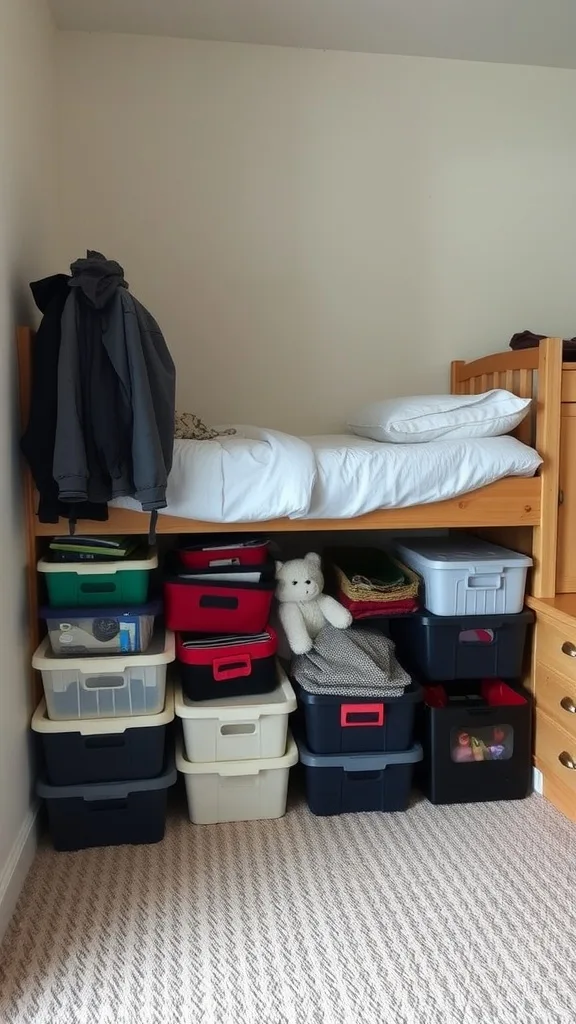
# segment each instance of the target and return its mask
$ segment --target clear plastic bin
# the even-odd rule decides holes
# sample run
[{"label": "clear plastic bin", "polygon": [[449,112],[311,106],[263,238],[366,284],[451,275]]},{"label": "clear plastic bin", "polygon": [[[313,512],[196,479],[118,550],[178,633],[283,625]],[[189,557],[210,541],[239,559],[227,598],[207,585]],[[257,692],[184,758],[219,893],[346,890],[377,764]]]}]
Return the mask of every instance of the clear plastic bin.
[{"label": "clear plastic bin", "polygon": [[50,607],[41,607],[38,614],[46,622],[52,651],[59,657],[82,657],[86,655],[101,655],[145,652],[152,638],[155,618],[161,611],[161,602],[157,600],[141,606],[129,609],[119,607],[105,608],[77,608],[57,609]]},{"label": "clear plastic bin", "polygon": [[164,708],[167,664],[175,659],[175,645],[173,632],[163,631],[156,634],[146,654],[120,655],[103,658],[59,658],[51,652],[49,637],[45,638],[33,657],[33,668],[41,671],[49,719],[60,720],[157,714]]}]

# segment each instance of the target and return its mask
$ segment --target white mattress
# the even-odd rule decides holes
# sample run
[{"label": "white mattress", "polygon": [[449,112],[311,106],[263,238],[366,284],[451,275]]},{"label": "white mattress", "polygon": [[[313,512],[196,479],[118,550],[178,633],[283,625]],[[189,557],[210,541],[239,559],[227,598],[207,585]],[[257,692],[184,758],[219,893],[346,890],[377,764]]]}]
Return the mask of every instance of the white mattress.
[{"label": "white mattress", "polygon": [[[350,435],[336,435],[301,438],[266,429],[241,426],[236,436],[223,436],[211,441],[176,440],[167,494],[168,506],[161,513],[213,522],[257,522],[275,518],[350,518],[381,508],[399,508],[456,497],[507,476],[532,477],[542,461],[538,453],[512,437],[429,442],[417,444],[386,444]],[[140,505],[129,498],[114,501],[113,505],[140,510]]]}]

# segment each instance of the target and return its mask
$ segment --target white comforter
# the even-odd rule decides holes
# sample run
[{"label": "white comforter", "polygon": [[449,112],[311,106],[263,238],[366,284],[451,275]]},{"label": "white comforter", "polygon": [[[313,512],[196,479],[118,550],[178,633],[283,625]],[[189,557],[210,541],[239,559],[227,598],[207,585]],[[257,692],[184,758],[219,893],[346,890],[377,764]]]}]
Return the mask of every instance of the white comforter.
[{"label": "white comforter", "polygon": [[[512,437],[430,442],[419,444],[385,444],[350,435],[336,435],[299,438],[276,431],[242,425],[235,436],[223,436],[211,441],[175,440],[174,461],[168,485],[166,514],[213,522],[256,522],[276,518],[350,518],[381,508],[398,508],[456,497],[506,476],[532,476],[542,461],[536,452]],[[113,502],[116,506],[139,509],[139,504],[128,498]]]}]

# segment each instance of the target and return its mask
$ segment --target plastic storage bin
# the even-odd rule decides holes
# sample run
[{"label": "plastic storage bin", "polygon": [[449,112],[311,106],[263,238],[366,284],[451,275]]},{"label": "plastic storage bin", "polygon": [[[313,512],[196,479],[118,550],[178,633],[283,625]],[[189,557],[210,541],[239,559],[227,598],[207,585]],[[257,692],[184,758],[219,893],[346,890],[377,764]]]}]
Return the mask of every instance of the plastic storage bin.
[{"label": "plastic storage bin", "polygon": [[317,754],[342,754],[366,752],[401,751],[411,747],[413,740],[414,718],[416,706],[422,699],[422,688],[413,682],[406,690],[403,696],[383,700],[312,694],[302,689],[298,689],[298,698],[305,720],[306,744],[310,752]]},{"label": "plastic storage bin", "polygon": [[140,653],[147,649],[153,634],[155,617],[161,613],[161,601],[155,601],[130,610],[121,607],[84,609],[80,612],[79,608],[57,609],[42,607],[39,611],[40,617],[46,621],[51,647],[54,653],[62,657],[82,656],[88,654]]},{"label": "plastic storage bin", "polygon": [[33,657],[32,666],[41,672],[49,719],[60,720],[124,717],[159,713],[164,707],[166,683],[166,666],[175,658],[175,646],[173,633],[161,631],[155,635],[146,653],[137,655],[120,655],[103,658],[57,658],[50,649],[48,636],[40,645]]},{"label": "plastic storage bin", "polygon": [[153,779],[66,786],[53,786],[42,780],[37,782],[36,793],[46,802],[50,836],[55,849],[61,851],[80,850],[88,847],[157,843],[164,837],[167,802],[167,791],[177,780],[172,756],[161,774]]},{"label": "plastic storage bin", "polygon": [[186,757],[189,762],[218,762],[281,757],[286,751],[288,716],[296,707],[296,698],[291,685],[282,669],[278,666],[277,687],[263,699],[260,695],[231,698],[198,703],[189,701],[183,694],[180,687],[176,686],[175,699],[176,715],[181,719]]},{"label": "plastic storage bin", "polygon": [[425,688],[424,719],[424,739],[425,761],[422,774],[421,785],[429,800],[435,804],[514,799],[523,799],[531,790],[532,761],[531,750],[531,699],[528,693],[516,691],[500,680],[486,680],[475,686],[463,682],[451,687],[437,686]]},{"label": "plastic storage bin", "polygon": [[206,636],[188,633],[176,635],[176,652],[179,665],[183,691],[190,700],[200,701],[267,693],[277,686],[276,660],[277,638],[273,629],[268,627],[261,634],[240,636]]},{"label": "plastic storage bin", "polygon": [[190,569],[197,569],[220,568],[230,566],[257,566],[265,563],[268,555],[268,542],[263,538],[252,538],[241,535],[229,535],[220,539],[212,537],[200,543],[180,549],[178,553],[179,559],[183,566]]},{"label": "plastic storage bin", "polygon": [[207,824],[277,818],[285,815],[288,783],[290,768],[298,761],[298,751],[292,736],[288,733],[287,750],[283,756],[276,758],[239,761],[195,763],[189,761],[184,757],[181,739],[176,740],[176,763],[178,771],[182,773],[185,781],[190,819],[197,824]]},{"label": "plastic storage bin", "polygon": [[305,765],[307,799],[310,810],[317,815],[328,815],[364,811],[404,811],[408,807],[412,783],[414,765],[421,761],[423,754],[421,746],[417,744],[405,751],[354,755],[317,755],[310,752],[305,743],[298,737],[300,761]]},{"label": "plastic storage bin", "polygon": [[533,564],[530,557],[467,535],[416,539],[397,545],[398,556],[422,577],[424,584],[423,601],[425,608],[437,615],[447,616],[516,614],[521,612],[523,608],[527,569]]},{"label": "plastic storage bin", "polygon": [[174,692],[168,687],[164,710],[155,715],[110,719],[90,719],[85,721],[55,722],[47,717],[45,700],[41,702],[32,719],[32,729],[38,736],[42,749],[46,780],[51,785],[64,786],[88,783],[151,778],[160,774],[164,764],[167,728],[174,717]]},{"label": "plastic storage bin", "polygon": [[134,606],[146,604],[151,570],[159,566],[156,552],[152,550],[135,557],[104,563],[91,562],[63,563],[40,559],[36,569],[45,576],[48,591],[49,603],[52,607],[75,608],[79,607]]},{"label": "plastic storage bin", "polygon": [[[244,572],[244,567],[233,567],[225,573],[217,570],[207,570],[198,574],[180,573],[167,577],[164,588],[166,622],[169,628],[181,632],[194,632],[212,634],[249,634],[263,631],[267,624],[276,585],[273,568],[267,567],[247,567],[248,571]],[[240,578],[247,575],[254,576],[254,580]]]},{"label": "plastic storage bin", "polygon": [[426,612],[418,613],[394,624],[393,633],[399,655],[404,663],[419,669],[430,680],[474,679],[492,677],[515,678],[521,676],[527,629],[535,617],[529,609],[515,615],[455,617],[439,616]]}]

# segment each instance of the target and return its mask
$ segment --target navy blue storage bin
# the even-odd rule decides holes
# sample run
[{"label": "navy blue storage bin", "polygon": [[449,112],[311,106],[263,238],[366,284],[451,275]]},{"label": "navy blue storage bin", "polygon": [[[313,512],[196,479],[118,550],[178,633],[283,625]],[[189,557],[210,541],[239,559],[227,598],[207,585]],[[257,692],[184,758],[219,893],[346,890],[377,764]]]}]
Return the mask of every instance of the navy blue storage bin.
[{"label": "navy blue storage bin", "polygon": [[168,686],[164,710],[158,714],[128,718],[55,721],[47,717],[45,700],[41,702],[32,719],[32,728],[38,737],[46,782],[56,786],[71,786],[89,783],[153,778],[161,773],[164,765],[167,731],[174,718],[174,701],[172,688]]},{"label": "navy blue storage bin", "polygon": [[527,609],[520,613],[512,615],[450,616],[439,616],[427,611],[419,612],[393,623],[393,636],[399,656],[405,666],[419,669],[430,681],[444,681],[460,679],[517,678],[521,676],[527,629],[534,618],[533,612]]},{"label": "navy blue storage bin", "polygon": [[413,681],[403,695],[379,700],[375,698],[357,698],[310,693],[299,687],[298,698],[305,721],[306,743],[309,750],[317,754],[360,753],[407,750],[413,743],[414,719],[416,706],[422,699],[422,687]]},{"label": "navy blue storage bin", "polygon": [[422,748],[418,743],[407,751],[372,754],[348,755],[316,755],[311,753],[301,738],[297,738],[300,760],[305,767],[307,800],[310,810],[317,815],[335,815],[343,813],[366,811],[404,811],[408,808],[414,767],[423,757]]},{"label": "navy blue storage bin", "polygon": [[42,780],[37,781],[36,792],[46,803],[51,841],[57,851],[70,851],[91,847],[128,844],[146,844],[159,842],[164,837],[168,790],[176,781],[177,776],[172,753],[162,774],[153,779],[72,786],[53,786]]}]

